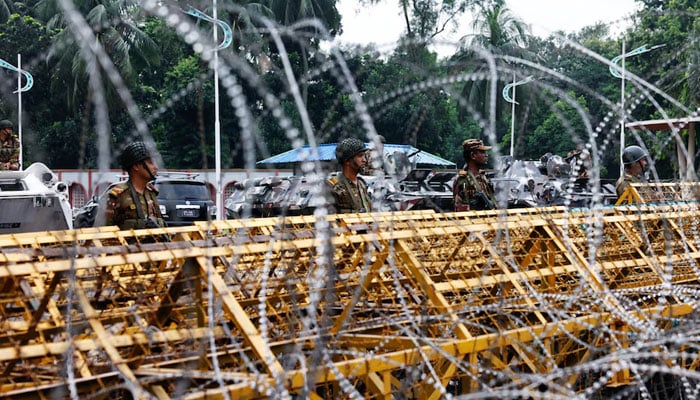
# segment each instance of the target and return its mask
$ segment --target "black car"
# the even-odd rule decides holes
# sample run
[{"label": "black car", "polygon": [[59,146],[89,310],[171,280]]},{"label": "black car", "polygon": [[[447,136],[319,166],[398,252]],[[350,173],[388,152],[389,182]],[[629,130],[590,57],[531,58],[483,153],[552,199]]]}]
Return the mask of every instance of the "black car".
[{"label": "black car", "polygon": [[193,179],[169,178],[159,178],[154,182],[159,191],[158,199],[161,213],[167,226],[177,226],[190,225],[197,221],[205,221],[215,219],[216,211],[208,186],[204,182]]},{"label": "black car", "polygon": [[[166,176],[156,178],[155,184],[159,191],[158,200],[162,216],[167,226],[177,226],[190,225],[197,221],[205,221],[215,219],[216,208],[212,199],[208,186],[202,181],[191,178],[178,178]],[[80,228],[93,226],[101,198],[115,185],[121,183],[119,182],[111,185],[98,196],[94,196],[91,200],[74,213],[74,228]]]}]

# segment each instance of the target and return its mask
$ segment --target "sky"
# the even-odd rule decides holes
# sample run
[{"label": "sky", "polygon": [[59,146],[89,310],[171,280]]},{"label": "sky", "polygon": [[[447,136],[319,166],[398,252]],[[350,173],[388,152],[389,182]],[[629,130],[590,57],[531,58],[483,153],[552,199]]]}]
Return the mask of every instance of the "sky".
[{"label": "sky", "polygon": [[[513,15],[519,18],[529,25],[535,35],[546,37],[552,32],[562,30],[568,33],[577,31],[584,27],[598,22],[622,24],[619,21],[633,12],[638,6],[634,0],[508,0],[507,4]],[[386,46],[391,49],[404,28],[404,23],[399,11],[398,0],[384,0],[378,5],[370,7],[360,7],[357,0],[339,0],[338,8],[343,18],[343,33],[339,38],[340,43],[357,43],[364,44],[375,43],[381,50]],[[460,32],[449,36],[441,36],[442,40],[452,41],[465,34]],[[464,15],[460,21],[460,25],[470,28],[470,15]]]}]

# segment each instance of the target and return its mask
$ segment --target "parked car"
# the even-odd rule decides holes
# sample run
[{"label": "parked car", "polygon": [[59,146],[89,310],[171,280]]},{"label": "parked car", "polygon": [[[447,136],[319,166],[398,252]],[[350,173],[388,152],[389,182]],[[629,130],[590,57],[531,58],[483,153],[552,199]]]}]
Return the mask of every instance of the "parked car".
[{"label": "parked car", "polygon": [[[217,212],[207,184],[193,177],[179,177],[175,174],[160,173],[156,180],[155,185],[159,191],[158,198],[161,213],[167,226],[179,226],[190,225],[197,221],[213,220]],[[122,182],[118,182],[111,185],[99,195],[94,197],[74,213],[73,222],[75,228],[89,227],[93,226],[100,205],[100,201],[113,187]]]},{"label": "parked car", "polygon": [[180,178],[160,177],[156,179],[155,184],[159,191],[158,198],[161,213],[167,226],[177,226],[190,225],[197,221],[206,221],[215,219],[216,213],[216,208],[212,199],[208,186],[202,181],[194,179]]}]

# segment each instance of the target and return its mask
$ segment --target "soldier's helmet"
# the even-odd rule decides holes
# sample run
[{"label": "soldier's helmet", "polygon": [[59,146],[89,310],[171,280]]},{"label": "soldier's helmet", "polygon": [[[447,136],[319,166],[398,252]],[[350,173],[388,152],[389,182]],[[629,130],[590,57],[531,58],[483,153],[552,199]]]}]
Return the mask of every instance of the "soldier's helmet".
[{"label": "soldier's helmet", "polygon": [[489,146],[485,146],[482,141],[483,140],[475,139],[467,139],[462,143],[463,150],[488,150],[492,148]]},{"label": "soldier's helmet", "polygon": [[623,151],[622,159],[625,166],[633,164],[648,156],[647,154],[641,147],[636,145],[631,146],[627,146]]},{"label": "soldier's helmet", "polygon": [[335,150],[335,154],[336,158],[341,165],[346,161],[352,158],[359,153],[364,152],[369,150],[362,141],[356,138],[346,138],[337,145]]},{"label": "soldier's helmet", "polygon": [[478,139],[465,139],[462,144],[462,148],[465,159],[469,159],[472,151],[477,150],[482,150],[486,151],[492,148],[483,144],[482,140]]},{"label": "soldier's helmet", "polygon": [[13,128],[13,124],[11,121],[4,119],[6,120],[0,120],[0,129]]},{"label": "soldier's helmet", "polygon": [[151,154],[145,144],[145,143],[139,141],[131,143],[125,147],[121,155],[120,160],[121,165],[123,170],[128,171],[130,167],[138,163],[146,160],[151,158]]}]

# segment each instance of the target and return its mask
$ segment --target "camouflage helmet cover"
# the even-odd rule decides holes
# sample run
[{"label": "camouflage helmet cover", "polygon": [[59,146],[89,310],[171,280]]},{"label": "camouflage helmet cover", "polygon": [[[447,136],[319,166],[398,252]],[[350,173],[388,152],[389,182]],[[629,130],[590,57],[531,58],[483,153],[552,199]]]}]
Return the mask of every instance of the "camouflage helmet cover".
[{"label": "camouflage helmet cover", "polygon": [[4,119],[5,120],[0,120],[0,129],[13,128],[13,124],[11,121]]},{"label": "camouflage helmet cover", "polygon": [[481,150],[486,151],[492,148],[483,144],[482,140],[478,139],[465,139],[462,144],[462,153],[465,160],[470,161],[473,150]]},{"label": "camouflage helmet cover", "polygon": [[369,150],[361,140],[354,138],[346,138],[337,145],[335,149],[335,155],[337,160],[341,164],[355,156],[356,154],[367,151]]},{"label": "camouflage helmet cover", "polygon": [[637,162],[646,157],[647,157],[647,153],[639,146],[635,145],[625,147],[623,151],[622,159],[625,166],[633,164]]},{"label": "camouflage helmet cover", "polygon": [[144,142],[139,141],[131,143],[125,147],[121,155],[120,160],[121,165],[123,170],[128,171],[130,167],[138,163],[151,158],[150,152],[146,146]]},{"label": "camouflage helmet cover", "polygon": [[482,141],[483,140],[475,139],[466,139],[462,144],[463,151],[472,150],[482,150],[486,151],[492,148],[489,146],[485,146]]}]

